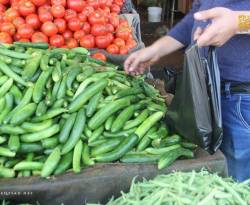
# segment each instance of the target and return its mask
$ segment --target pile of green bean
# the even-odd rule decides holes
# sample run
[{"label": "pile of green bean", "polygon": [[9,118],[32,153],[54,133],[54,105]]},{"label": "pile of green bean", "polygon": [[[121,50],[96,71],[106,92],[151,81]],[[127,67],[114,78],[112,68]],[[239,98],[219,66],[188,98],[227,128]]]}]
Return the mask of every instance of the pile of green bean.
[{"label": "pile of green bean", "polygon": [[160,169],[168,166],[179,157],[193,157],[193,149],[197,147],[189,142],[184,142],[180,136],[170,134],[167,127],[162,121],[167,110],[164,99],[154,87],[145,82],[144,78],[127,76],[123,71],[118,71],[115,65],[99,62],[89,57],[86,48],[76,48],[69,50],[60,48],[49,49],[43,44],[19,43],[7,47],[0,47],[0,171],[0,177],[18,177],[36,175],[44,177],[63,173],[68,170],[72,170],[77,173],[83,167],[93,165],[97,162],[113,162],[120,161],[126,163],[132,163],[157,162]]},{"label": "pile of green bean", "polygon": [[[224,179],[215,174],[211,174],[206,171],[204,171],[197,173],[194,171],[187,173],[177,172],[166,175],[161,175],[152,180],[135,183],[135,178],[133,181],[129,192],[127,193],[122,192],[122,196],[116,199],[112,198],[106,205],[250,205],[250,180],[243,183],[237,183],[229,178]],[[94,205],[93,203],[88,205]]]}]

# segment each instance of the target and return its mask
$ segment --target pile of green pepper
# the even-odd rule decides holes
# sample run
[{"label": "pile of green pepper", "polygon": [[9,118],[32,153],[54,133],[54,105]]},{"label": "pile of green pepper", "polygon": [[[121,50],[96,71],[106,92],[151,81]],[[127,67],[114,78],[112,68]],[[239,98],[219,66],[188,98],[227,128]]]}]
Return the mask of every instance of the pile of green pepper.
[{"label": "pile of green pepper", "polygon": [[167,126],[162,121],[167,110],[164,99],[154,87],[146,83],[142,77],[134,77],[128,76],[122,71],[118,71],[114,65],[97,61],[89,57],[86,48],[75,48],[71,50],[58,48],[49,50],[46,44],[18,43],[9,46],[1,45],[0,52],[0,177],[16,177],[38,175],[45,177],[62,173],[72,169],[75,173],[79,172],[83,166],[90,166],[98,162],[111,162],[120,161],[126,163],[149,162],[157,162],[160,169],[170,165],[173,161],[182,156],[187,157],[193,157],[193,150],[197,146],[183,141],[179,135],[170,136]]}]

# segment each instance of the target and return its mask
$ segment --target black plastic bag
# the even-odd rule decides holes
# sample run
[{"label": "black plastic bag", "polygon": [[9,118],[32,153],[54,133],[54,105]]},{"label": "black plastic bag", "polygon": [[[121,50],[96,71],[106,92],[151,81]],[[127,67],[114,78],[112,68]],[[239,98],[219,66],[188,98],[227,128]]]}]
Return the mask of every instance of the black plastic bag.
[{"label": "black plastic bag", "polygon": [[212,154],[218,149],[222,141],[222,127],[221,104],[220,77],[220,72],[218,66],[215,50],[215,48],[211,48],[209,49],[207,58],[201,58],[198,47],[195,45],[186,51],[183,70],[182,74],[177,79],[177,84],[175,96],[169,108],[166,118],[168,123],[172,129],[191,141],[195,143]]},{"label": "black plastic bag", "polygon": [[154,79],[159,79],[163,81],[164,81],[165,91],[168,93],[175,94],[176,85],[176,81],[178,73],[177,72],[175,68],[170,66],[167,66],[162,69],[153,69],[149,71],[152,73]]}]

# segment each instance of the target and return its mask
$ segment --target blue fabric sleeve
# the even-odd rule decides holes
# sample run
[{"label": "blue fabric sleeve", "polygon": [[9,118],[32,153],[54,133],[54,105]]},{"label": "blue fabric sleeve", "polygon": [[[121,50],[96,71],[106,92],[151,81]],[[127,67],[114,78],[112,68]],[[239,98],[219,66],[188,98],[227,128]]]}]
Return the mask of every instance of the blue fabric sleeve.
[{"label": "blue fabric sleeve", "polygon": [[200,6],[200,0],[195,0],[193,3],[192,8],[188,14],[176,25],[169,31],[168,35],[172,37],[186,46],[190,45],[191,41],[192,30],[194,22],[194,18],[193,15],[199,10]]}]

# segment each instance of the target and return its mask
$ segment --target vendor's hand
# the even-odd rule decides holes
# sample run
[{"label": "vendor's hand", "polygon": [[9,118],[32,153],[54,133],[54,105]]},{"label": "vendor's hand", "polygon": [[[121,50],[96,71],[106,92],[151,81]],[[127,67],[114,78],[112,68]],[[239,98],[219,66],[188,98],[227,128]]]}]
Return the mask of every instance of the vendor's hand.
[{"label": "vendor's hand", "polygon": [[139,75],[143,74],[146,69],[151,65],[159,60],[158,52],[156,51],[154,47],[150,46],[150,47],[145,48],[136,52],[135,52],[128,57],[124,64],[124,68],[127,73],[134,75]]},{"label": "vendor's hand", "polygon": [[236,13],[236,12],[226,8],[219,7],[212,9],[198,12],[194,14],[194,18],[197,20],[212,20],[212,22],[207,28],[203,30],[200,28],[197,29],[194,35],[194,40],[196,40],[199,47],[212,45],[215,46],[221,46],[224,44],[232,37],[237,33],[238,27],[238,17]]}]

